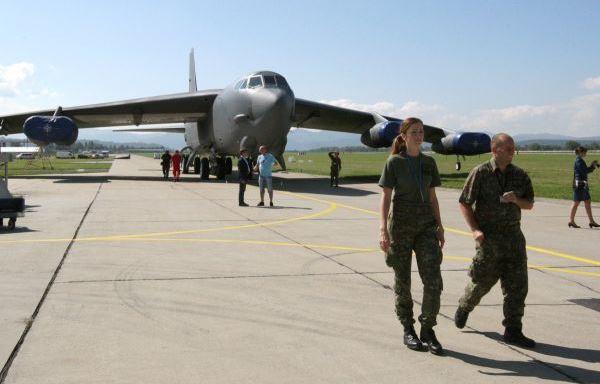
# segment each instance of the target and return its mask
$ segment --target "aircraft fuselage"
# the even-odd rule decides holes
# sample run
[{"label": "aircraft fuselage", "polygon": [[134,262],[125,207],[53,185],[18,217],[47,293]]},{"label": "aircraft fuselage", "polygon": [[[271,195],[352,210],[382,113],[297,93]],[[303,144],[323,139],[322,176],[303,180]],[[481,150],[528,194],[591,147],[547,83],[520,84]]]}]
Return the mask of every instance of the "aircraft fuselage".
[{"label": "aircraft fuselage", "polygon": [[252,74],[225,88],[216,98],[213,104],[211,113],[203,122],[186,124],[186,143],[200,154],[211,153],[218,156],[234,155],[238,154],[241,148],[248,149],[253,155],[257,154],[259,145],[266,145],[275,156],[279,156],[284,152],[294,113],[295,97],[293,92],[283,77],[273,72],[264,71]]}]

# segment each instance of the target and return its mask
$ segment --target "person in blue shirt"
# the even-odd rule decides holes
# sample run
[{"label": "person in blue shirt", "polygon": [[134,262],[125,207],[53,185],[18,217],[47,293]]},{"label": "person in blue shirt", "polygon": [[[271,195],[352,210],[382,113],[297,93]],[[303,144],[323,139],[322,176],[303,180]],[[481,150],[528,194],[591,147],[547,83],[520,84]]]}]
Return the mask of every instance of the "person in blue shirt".
[{"label": "person in blue shirt", "polygon": [[258,171],[259,175],[259,181],[260,201],[256,206],[264,206],[264,199],[265,187],[268,191],[270,202],[270,206],[273,207],[273,204],[272,168],[274,164],[278,164],[275,158],[272,154],[268,152],[268,148],[264,145],[259,147],[259,152],[260,154],[257,159],[257,162],[254,168],[255,171]]},{"label": "person in blue shirt", "polygon": [[595,168],[600,167],[598,161],[594,160],[589,167],[587,165],[583,159],[587,153],[587,148],[580,146],[575,149],[576,159],[574,165],[573,190],[573,204],[570,213],[570,220],[568,224],[568,228],[581,228],[574,222],[577,209],[581,201],[583,201],[589,220],[589,228],[600,227],[600,225],[594,221],[591,208],[591,198],[589,193],[588,178],[588,173],[594,172]]}]

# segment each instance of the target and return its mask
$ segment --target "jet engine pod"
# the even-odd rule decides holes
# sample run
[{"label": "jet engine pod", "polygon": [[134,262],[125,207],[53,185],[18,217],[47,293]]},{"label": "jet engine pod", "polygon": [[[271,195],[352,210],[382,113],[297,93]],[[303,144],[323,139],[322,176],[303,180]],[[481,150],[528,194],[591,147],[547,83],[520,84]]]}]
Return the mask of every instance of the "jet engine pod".
[{"label": "jet engine pod", "polygon": [[378,123],[361,135],[361,142],[368,147],[375,148],[390,147],[394,139],[398,135],[401,122],[399,121],[386,121]]},{"label": "jet engine pod", "polygon": [[77,140],[78,134],[78,129],[73,120],[65,116],[31,116],[23,123],[23,130],[28,139],[37,145],[41,146],[45,146],[51,143],[55,143],[59,145],[71,145]]},{"label": "jet engine pod", "polygon": [[491,151],[491,139],[486,133],[472,132],[467,132],[463,133],[456,133],[448,135],[443,138],[438,142],[432,143],[432,150],[440,154],[473,155],[487,153]]}]

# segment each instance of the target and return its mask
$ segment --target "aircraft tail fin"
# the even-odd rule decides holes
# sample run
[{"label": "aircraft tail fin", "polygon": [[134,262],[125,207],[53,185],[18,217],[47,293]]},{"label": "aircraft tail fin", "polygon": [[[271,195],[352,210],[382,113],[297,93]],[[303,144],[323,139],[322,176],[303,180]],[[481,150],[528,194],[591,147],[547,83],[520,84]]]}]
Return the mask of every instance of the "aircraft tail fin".
[{"label": "aircraft tail fin", "polygon": [[192,47],[189,58],[189,92],[192,93],[197,91],[196,73],[195,66],[194,51]]}]

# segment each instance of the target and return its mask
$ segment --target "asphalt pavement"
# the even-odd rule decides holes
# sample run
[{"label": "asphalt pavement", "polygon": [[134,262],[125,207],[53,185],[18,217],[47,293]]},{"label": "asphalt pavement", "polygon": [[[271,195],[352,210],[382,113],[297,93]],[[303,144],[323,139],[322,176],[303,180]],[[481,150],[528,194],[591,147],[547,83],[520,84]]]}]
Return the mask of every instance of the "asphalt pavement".
[{"label": "asphalt pavement", "polygon": [[[394,315],[393,276],[378,248],[379,187],[372,183],[348,183],[342,178],[340,188],[330,188],[328,178],[292,173],[275,174],[275,207],[257,207],[258,188],[250,184],[246,193],[250,207],[238,207],[236,180],[200,182],[197,175],[184,175],[182,182],[162,181],[159,160],[134,155],[130,160],[116,160],[108,174],[41,176],[9,179],[9,189],[26,198],[26,216],[18,220],[16,232],[0,231],[0,383],[342,383],[455,382],[472,383],[553,382],[600,383],[600,230],[567,228],[569,201],[537,199],[534,210],[523,213],[523,230],[528,242],[529,288],[523,331],[539,343],[533,351],[502,343],[502,292],[497,284],[472,314],[465,329],[456,330],[452,318],[468,278],[467,271],[475,247],[457,207],[458,190],[438,189],[447,242],[444,249],[442,306],[435,332],[447,351],[445,357],[408,350],[402,343],[402,328]],[[420,310],[422,285],[414,262],[412,287],[416,315]],[[587,223],[580,208],[578,222]],[[593,208],[600,218],[600,205]]]}]

